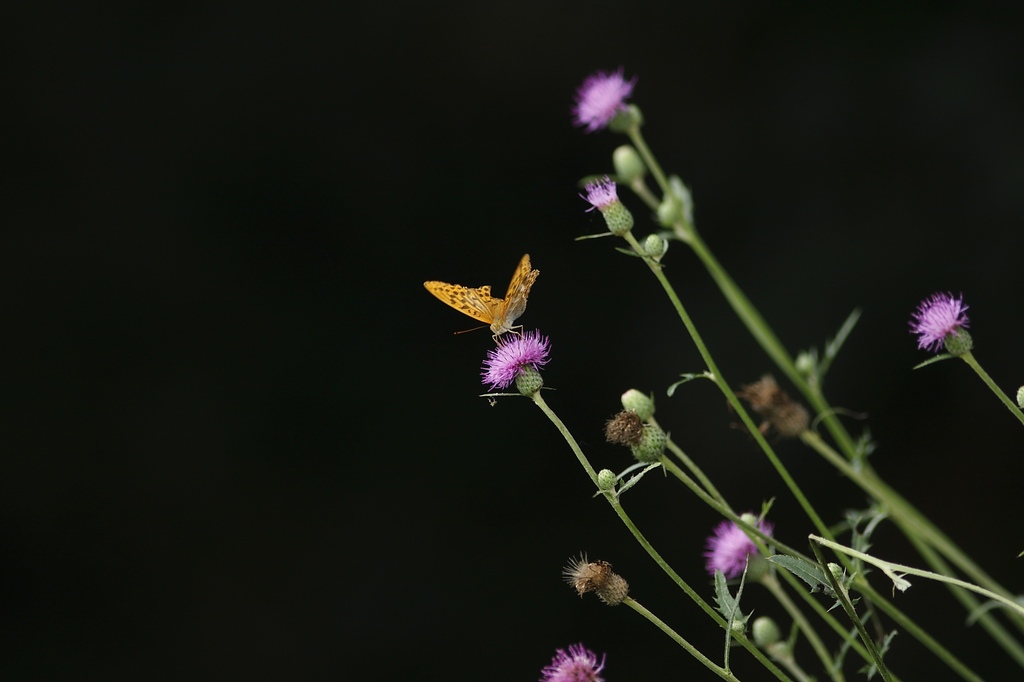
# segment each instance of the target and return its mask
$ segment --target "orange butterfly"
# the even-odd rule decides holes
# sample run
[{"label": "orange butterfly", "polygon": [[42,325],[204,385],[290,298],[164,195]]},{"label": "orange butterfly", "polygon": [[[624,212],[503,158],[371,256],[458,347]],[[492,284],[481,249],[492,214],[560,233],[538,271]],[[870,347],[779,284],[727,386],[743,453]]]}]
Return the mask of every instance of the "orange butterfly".
[{"label": "orange butterfly", "polygon": [[489,285],[475,288],[438,281],[428,281],[423,284],[427,290],[447,305],[471,317],[489,325],[495,339],[500,335],[513,330],[513,322],[524,313],[531,287],[539,274],[538,270],[532,269],[529,254],[524,254],[516,268],[504,299],[494,298],[491,294]]}]

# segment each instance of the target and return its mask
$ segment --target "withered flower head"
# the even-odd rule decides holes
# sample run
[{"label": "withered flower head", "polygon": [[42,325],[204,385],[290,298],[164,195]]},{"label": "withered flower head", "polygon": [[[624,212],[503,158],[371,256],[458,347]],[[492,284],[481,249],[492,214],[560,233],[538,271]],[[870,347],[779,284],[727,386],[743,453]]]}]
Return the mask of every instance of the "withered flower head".
[{"label": "withered flower head", "polygon": [[736,392],[737,396],[746,400],[754,412],[765,419],[759,427],[763,434],[771,427],[783,437],[795,437],[808,428],[809,414],[802,405],[794,401],[780,388],[772,375],[766,374],[759,381],[745,385]]},{"label": "withered flower head", "polygon": [[606,440],[612,443],[627,446],[634,446],[640,443],[643,433],[643,422],[636,412],[625,410],[620,412],[606,422],[605,427]]},{"label": "withered flower head", "polygon": [[580,597],[589,592],[595,592],[604,603],[610,605],[618,605],[627,596],[629,587],[627,582],[612,570],[611,564],[603,560],[588,561],[586,554],[581,554],[579,558],[571,558],[568,565],[563,569],[563,575],[566,582],[573,586]]}]

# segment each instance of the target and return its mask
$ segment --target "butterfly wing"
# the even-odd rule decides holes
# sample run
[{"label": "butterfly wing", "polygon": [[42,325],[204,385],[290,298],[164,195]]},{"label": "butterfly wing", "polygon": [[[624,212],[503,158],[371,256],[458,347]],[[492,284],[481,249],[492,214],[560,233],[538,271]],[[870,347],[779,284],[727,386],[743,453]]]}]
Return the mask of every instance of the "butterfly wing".
[{"label": "butterfly wing", "polygon": [[479,321],[491,325],[500,314],[503,301],[492,297],[490,293],[490,286],[471,288],[460,285],[437,281],[428,281],[423,284],[427,290],[447,305]]},{"label": "butterfly wing", "polygon": [[532,269],[529,254],[524,254],[521,259],[512,278],[505,298],[502,302],[500,313],[491,325],[492,331],[496,334],[501,334],[510,330],[515,320],[525,312],[530,290],[539,274],[538,270]]}]

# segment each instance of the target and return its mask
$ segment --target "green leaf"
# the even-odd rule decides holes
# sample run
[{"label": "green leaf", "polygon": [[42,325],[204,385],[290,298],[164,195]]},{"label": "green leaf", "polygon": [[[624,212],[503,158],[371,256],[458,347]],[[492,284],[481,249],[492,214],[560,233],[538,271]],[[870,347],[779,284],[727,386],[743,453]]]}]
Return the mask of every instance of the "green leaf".
[{"label": "green leaf", "polygon": [[710,373],[706,372],[701,372],[699,373],[685,373],[680,375],[682,379],[670,385],[666,391],[668,397],[672,397],[677,387],[696,379],[711,379]]},{"label": "green leaf", "polygon": [[818,565],[797,557],[780,554],[768,557],[769,561],[783,568],[802,580],[810,586],[812,592],[824,590],[826,594],[832,595],[833,591],[828,579]]},{"label": "green leaf", "polygon": [[949,359],[954,357],[953,355],[946,353],[944,354],[940,354],[913,367],[914,370],[918,369],[937,362]]}]

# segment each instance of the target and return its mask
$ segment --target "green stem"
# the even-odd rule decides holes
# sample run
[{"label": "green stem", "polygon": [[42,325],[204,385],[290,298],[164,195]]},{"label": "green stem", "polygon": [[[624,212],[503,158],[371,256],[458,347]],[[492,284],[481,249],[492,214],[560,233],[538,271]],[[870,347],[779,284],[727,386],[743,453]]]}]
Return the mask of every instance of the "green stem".
[{"label": "green stem", "polygon": [[[685,453],[670,437],[667,442],[667,448],[690,470],[710,496],[722,503],[725,504],[724,498],[698,465],[690,458]],[[656,425],[656,422],[652,416],[651,423]]]},{"label": "green stem", "polygon": [[978,375],[989,388],[1021,423],[1024,424],[1024,414],[1018,407],[998,386],[981,366],[974,357],[972,353],[969,351],[959,356],[959,357],[967,363]]},{"label": "green stem", "polygon": [[778,580],[774,575],[768,574],[759,580],[783,607],[797,625],[826,669],[834,672],[833,677],[834,682],[844,682],[843,671],[835,666],[834,660],[816,632],[806,617],[789,597]]},{"label": "green stem", "polygon": [[[1018,640],[1014,638],[992,614],[986,611],[980,612],[980,602],[970,593],[952,586],[946,586],[952,596],[960,602],[969,614],[976,614],[976,621],[1010,657],[1014,659],[1019,666],[1024,667],[1024,648]],[[935,551],[925,542],[913,536],[909,536],[909,540],[928,563],[939,570],[949,573],[954,572]]]},{"label": "green stem", "polygon": [[710,670],[722,679],[738,682],[738,678],[729,670],[719,666],[708,658],[663,621],[634,599],[627,597],[622,603],[643,616]]},{"label": "green stem", "polygon": [[885,664],[882,656],[876,646],[872,637],[867,632],[862,620],[856,612],[845,587],[841,585],[831,569],[823,559],[820,549],[816,544],[811,545],[821,569],[831,585],[833,593],[843,607],[851,621],[857,629],[863,643],[870,653],[874,663],[885,682],[892,682],[892,677]]},{"label": "green stem", "polygon": [[597,474],[584,453],[566,426],[551,409],[544,400],[539,389],[531,396],[536,405],[546,414],[562,435],[594,484],[597,485]]}]

